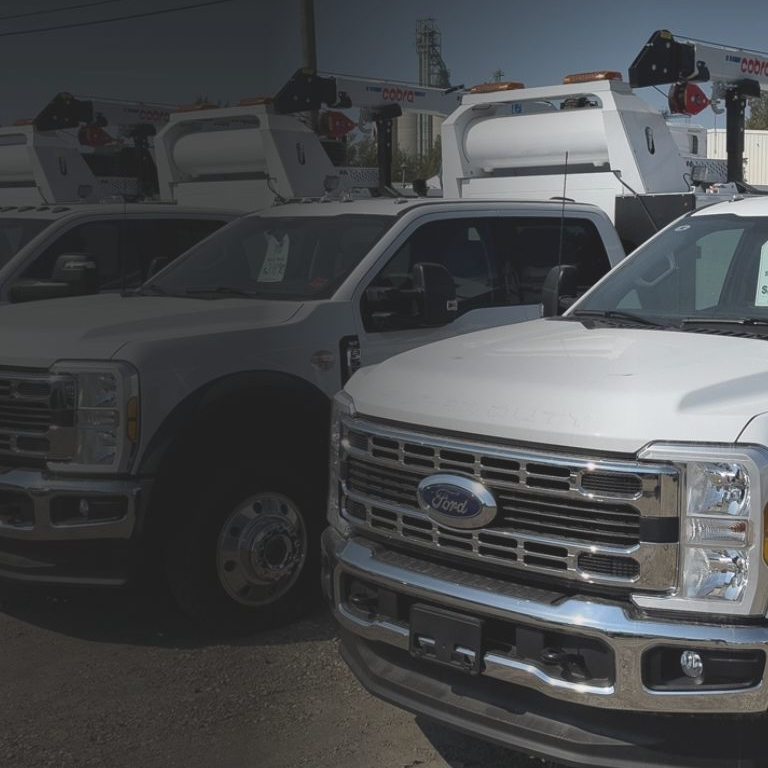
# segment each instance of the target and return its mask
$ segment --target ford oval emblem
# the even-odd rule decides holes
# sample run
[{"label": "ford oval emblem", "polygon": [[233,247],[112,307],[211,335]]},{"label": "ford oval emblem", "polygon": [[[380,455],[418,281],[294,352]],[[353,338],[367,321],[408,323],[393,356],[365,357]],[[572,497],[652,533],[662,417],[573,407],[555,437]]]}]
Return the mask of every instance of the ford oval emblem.
[{"label": "ford oval emblem", "polygon": [[432,519],[439,524],[450,528],[473,529],[485,526],[493,520],[497,512],[497,504],[491,492],[480,482],[466,476],[447,474],[432,474],[420,482],[417,489],[417,495],[420,507]]}]

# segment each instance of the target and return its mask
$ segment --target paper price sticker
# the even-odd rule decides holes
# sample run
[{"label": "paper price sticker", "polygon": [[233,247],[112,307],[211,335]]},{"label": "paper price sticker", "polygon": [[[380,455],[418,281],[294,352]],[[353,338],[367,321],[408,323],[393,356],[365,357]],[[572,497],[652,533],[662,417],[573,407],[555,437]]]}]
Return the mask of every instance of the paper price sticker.
[{"label": "paper price sticker", "polygon": [[257,278],[257,282],[279,282],[283,280],[286,271],[288,258],[289,244],[290,240],[287,234],[283,235],[279,240],[271,234],[267,234],[267,245],[265,257]]},{"label": "paper price sticker", "polygon": [[762,307],[768,307],[768,243],[764,243],[761,248],[760,255],[759,271],[758,275],[755,299],[755,306]]}]

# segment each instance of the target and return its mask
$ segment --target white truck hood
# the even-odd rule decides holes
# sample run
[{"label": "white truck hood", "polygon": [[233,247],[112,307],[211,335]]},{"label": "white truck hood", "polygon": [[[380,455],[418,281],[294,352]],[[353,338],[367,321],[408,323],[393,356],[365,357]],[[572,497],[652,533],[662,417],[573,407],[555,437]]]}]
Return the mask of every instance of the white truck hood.
[{"label": "white truck hood", "polygon": [[768,410],[768,340],[644,329],[597,327],[587,329],[578,321],[537,320],[445,340],[396,356],[374,367],[362,369],[345,385],[361,414],[413,425],[472,435],[501,438],[513,442],[632,454],[652,441],[734,442],[751,418]]},{"label": "white truck hood", "polygon": [[140,296],[124,297],[112,294],[5,305],[0,309],[0,366],[15,367],[47,367],[60,359],[109,359],[127,342],[185,337],[225,330],[249,329],[287,322],[302,306],[299,302],[228,298],[207,299]]}]

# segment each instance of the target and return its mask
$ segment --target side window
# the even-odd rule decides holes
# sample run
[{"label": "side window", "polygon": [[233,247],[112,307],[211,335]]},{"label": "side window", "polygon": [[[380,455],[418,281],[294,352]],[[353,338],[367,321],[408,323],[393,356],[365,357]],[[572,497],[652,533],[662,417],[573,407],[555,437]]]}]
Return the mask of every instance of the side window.
[{"label": "side window", "polygon": [[122,253],[125,260],[125,274],[117,277],[128,287],[136,287],[147,278],[151,264],[156,259],[165,259],[172,261],[191,247],[221,227],[226,222],[219,220],[201,220],[189,218],[168,219],[125,220],[124,225],[125,240]]},{"label": "side window", "polygon": [[742,230],[734,229],[709,234],[699,240],[699,251],[696,262],[694,308],[698,310],[718,305],[729,268],[732,262],[734,253],[742,236]]},{"label": "side window", "polygon": [[363,301],[364,326],[369,330],[391,330],[419,326],[418,311],[414,304],[415,298],[410,292],[414,285],[413,274],[414,266],[419,263],[435,263],[443,265],[454,280],[459,314],[478,308],[492,306],[498,301],[499,281],[495,261],[488,235],[487,220],[465,219],[451,219],[427,223],[414,232],[398,250],[369,286]]},{"label": "side window", "polygon": [[97,263],[100,290],[116,290],[122,286],[135,287],[146,278],[149,266],[155,257],[164,257],[172,260],[200,240],[222,226],[226,222],[188,219],[127,219],[84,223],[67,231],[43,252],[38,259],[23,272],[22,278],[51,279],[58,256],[65,254],[87,254]]},{"label": "side window", "polygon": [[97,264],[100,285],[119,279],[120,269],[120,227],[118,221],[88,222],[74,227],[62,235],[39,256],[22,274],[22,278],[50,279],[57,259],[61,254],[88,254]]},{"label": "side window", "polygon": [[[685,240],[677,249],[673,240],[668,249],[653,251],[645,258],[642,269],[635,278],[633,287],[616,303],[619,308],[691,314],[697,311],[729,304],[755,303],[754,282],[743,279],[745,266],[757,270],[755,254],[759,254],[762,240],[755,247],[743,248],[744,230],[740,226],[731,229],[707,233],[696,240]],[[739,270],[734,268],[734,256],[741,249],[745,256]]]},{"label": "side window", "polygon": [[502,286],[506,304],[540,304],[543,284],[548,272],[559,263],[576,266],[578,286],[585,291],[609,270],[610,264],[600,235],[594,224],[586,219],[547,217],[498,218],[494,230],[496,249],[499,255]]}]

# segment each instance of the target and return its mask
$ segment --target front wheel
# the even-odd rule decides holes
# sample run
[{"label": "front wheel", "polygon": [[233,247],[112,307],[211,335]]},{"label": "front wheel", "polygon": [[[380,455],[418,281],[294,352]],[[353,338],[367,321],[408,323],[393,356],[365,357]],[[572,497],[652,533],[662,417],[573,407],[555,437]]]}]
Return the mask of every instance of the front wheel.
[{"label": "front wheel", "polygon": [[249,479],[245,469],[238,480],[215,482],[192,505],[189,516],[181,515],[180,522],[170,540],[166,559],[170,588],[179,605],[189,614],[216,629],[260,629],[286,623],[299,615],[316,592],[314,588],[319,582],[319,533],[323,516],[323,499],[319,489],[312,490],[298,478],[289,479],[276,472],[267,477]]}]

